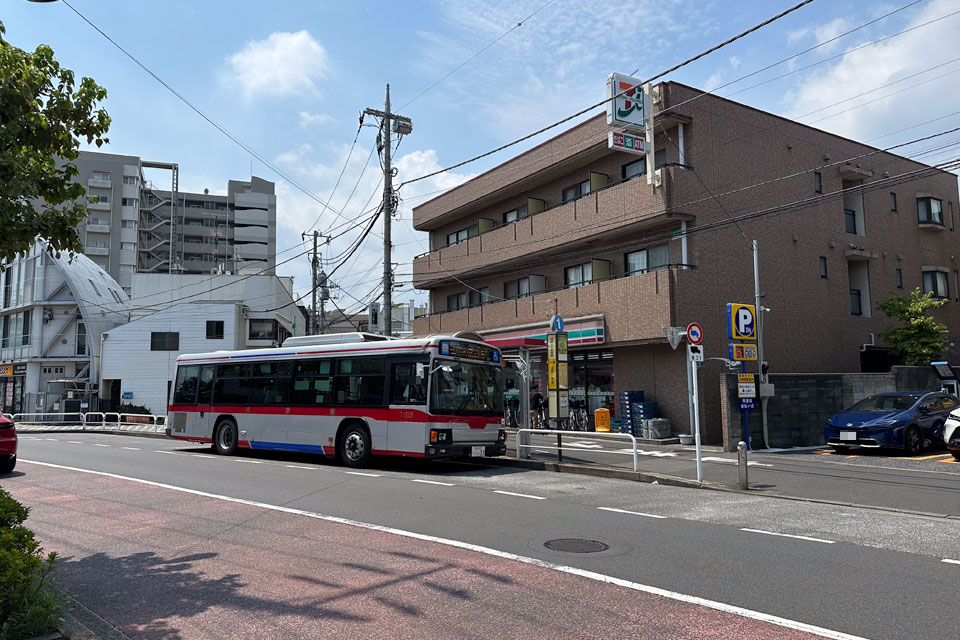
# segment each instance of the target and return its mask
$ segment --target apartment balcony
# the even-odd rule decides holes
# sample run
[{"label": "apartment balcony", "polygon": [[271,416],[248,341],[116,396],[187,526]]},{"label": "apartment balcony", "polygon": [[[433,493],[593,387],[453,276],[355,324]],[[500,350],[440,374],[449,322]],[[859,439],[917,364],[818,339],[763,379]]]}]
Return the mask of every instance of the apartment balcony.
[{"label": "apartment balcony", "polygon": [[111,203],[107,202],[101,202],[91,202],[87,204],[87,209],[93,211],[101,210],[104,211],[111,211],[112,207]]},{"label": "apartment balcony", "polygon": [[112,180],[92,179],[88,179],[88,187],[107,188],[112,188]]},{"label": "apartment balcony", "polygon": [[110,225],[86,224],[86,232],[99,233],[110,233],[111,227]]},{"label": "apartment balcony", "polygon": [[413,287],[430,288],[456,277],[475,276],[515,266],[519,267],[532,256],[544,258],[567,251],[574,246],[585,251],[609,246],[612,240],[621,240],[627,234],[635,234],[645,230],[675,226],[679,220],[690,220],[692,216],[667,210],[666,195],[684,168],[673,167],[661,169],[663,185],[654,190],[642,176],[600,190],[572,202],[551,208],[514,223],[503,225],[458,243],[417,256],[413,262]]},{"label": "apartment balcony", "polygon": [[84,249],[84,253],[89,256],[109,256],[110,252],[109,248],[99,247],[87,247]]},{"label": "apartment balcony", "polygon": [[547,324],[553,316],[558,314],[567,319],[588,316],[604,316],[605,341],[619,342],[664,340],[663,327],[674,326],[678,274],[684,273],[676,267],[653,272],[603,281],[576,288],[547,292],[513,300],[500,301],[456,311],[433,313],[414,319],[414,334],[451,333],[463,330],[477,331],[483,333],[528,325]]}]

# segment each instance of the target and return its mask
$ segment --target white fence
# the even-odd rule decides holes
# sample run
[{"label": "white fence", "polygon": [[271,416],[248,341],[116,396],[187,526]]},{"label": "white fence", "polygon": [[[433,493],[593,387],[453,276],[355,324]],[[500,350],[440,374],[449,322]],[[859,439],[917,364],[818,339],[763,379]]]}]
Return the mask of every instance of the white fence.
[{"label": "white fence", "polygon": [[39,431],[96,431],[150,433],[165,433],[166,423],[166,416],[109,412],[88,412],[86,413],[32,413],[4,414],[16,423],[17,430],[22,432]]}]

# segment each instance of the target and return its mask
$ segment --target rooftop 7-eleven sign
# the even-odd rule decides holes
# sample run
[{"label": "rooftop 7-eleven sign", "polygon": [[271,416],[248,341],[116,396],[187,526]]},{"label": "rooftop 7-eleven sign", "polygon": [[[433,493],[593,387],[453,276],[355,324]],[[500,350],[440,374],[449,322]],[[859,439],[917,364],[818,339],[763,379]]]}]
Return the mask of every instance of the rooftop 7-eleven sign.
[{"label": "rooftop 7-eleven sign", "polygon": [[607,98],[611,100],[607,104],[607,125],[618,125],[643,131],[645,127],[645,119],[649,114],[649,96],[645,94],[640,80],[632,77],[614,73],[607,78]]}]

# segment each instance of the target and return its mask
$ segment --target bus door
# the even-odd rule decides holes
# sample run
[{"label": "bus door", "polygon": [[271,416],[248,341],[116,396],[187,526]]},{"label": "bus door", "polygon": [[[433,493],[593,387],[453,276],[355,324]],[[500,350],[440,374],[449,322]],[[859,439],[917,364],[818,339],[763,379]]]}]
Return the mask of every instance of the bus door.
[{"label": "bus door", "polygon": [[199,373],[197,403],[197,412],[193,417],[194,422],[193,427],[194,432],[207,436],[211,436],[214,416],[211,415],[212,408],[212,395],[214,384],[214,379],[215,365],[201,365]]},{"label": "bus door", "polygon": [[390,419],[387,448],[392,451],[416,452],[423,453],[426,441],[426,428],[424,423],[426,419],[427,379],[425,375],[418,376],[418,365],[421,370],[428,368],[428,361],[410,358],[394,360],[391,364],[389,394],[389,409]]}]

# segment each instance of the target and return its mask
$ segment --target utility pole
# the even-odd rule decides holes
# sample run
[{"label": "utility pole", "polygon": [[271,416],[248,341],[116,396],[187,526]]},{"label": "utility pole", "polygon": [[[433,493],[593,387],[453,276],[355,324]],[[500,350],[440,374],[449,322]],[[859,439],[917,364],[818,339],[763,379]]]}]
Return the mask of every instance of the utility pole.
[{"label": "utility pole", "polygon": [[405,135],[412,132],[412,121],[408,118],[390,112],[390,88],[388,83],[386,87],[385,109],[381,111],[368,108],[363,111],[364,115],[372,115],[381,119],[381,127],[380,140],[383,152],[384,182],[383,209],[383,239],[384,245],[383,290],[382,333],[388,336],[392,335],[392,273],[391,252],[392,248],[391,237],[391,223],[393,211],[393,198],[391,156],[391,146],[392,140],[391,121],[394,125],[393,129],[400,135]]},{"label": "utility pole", "polygon": [[315,229],[313,233],[312,274],[312,301],[311,312],[310,335],[316,335],[316,320],[318,277],[318,260],[317,247],[318,233]]}]

